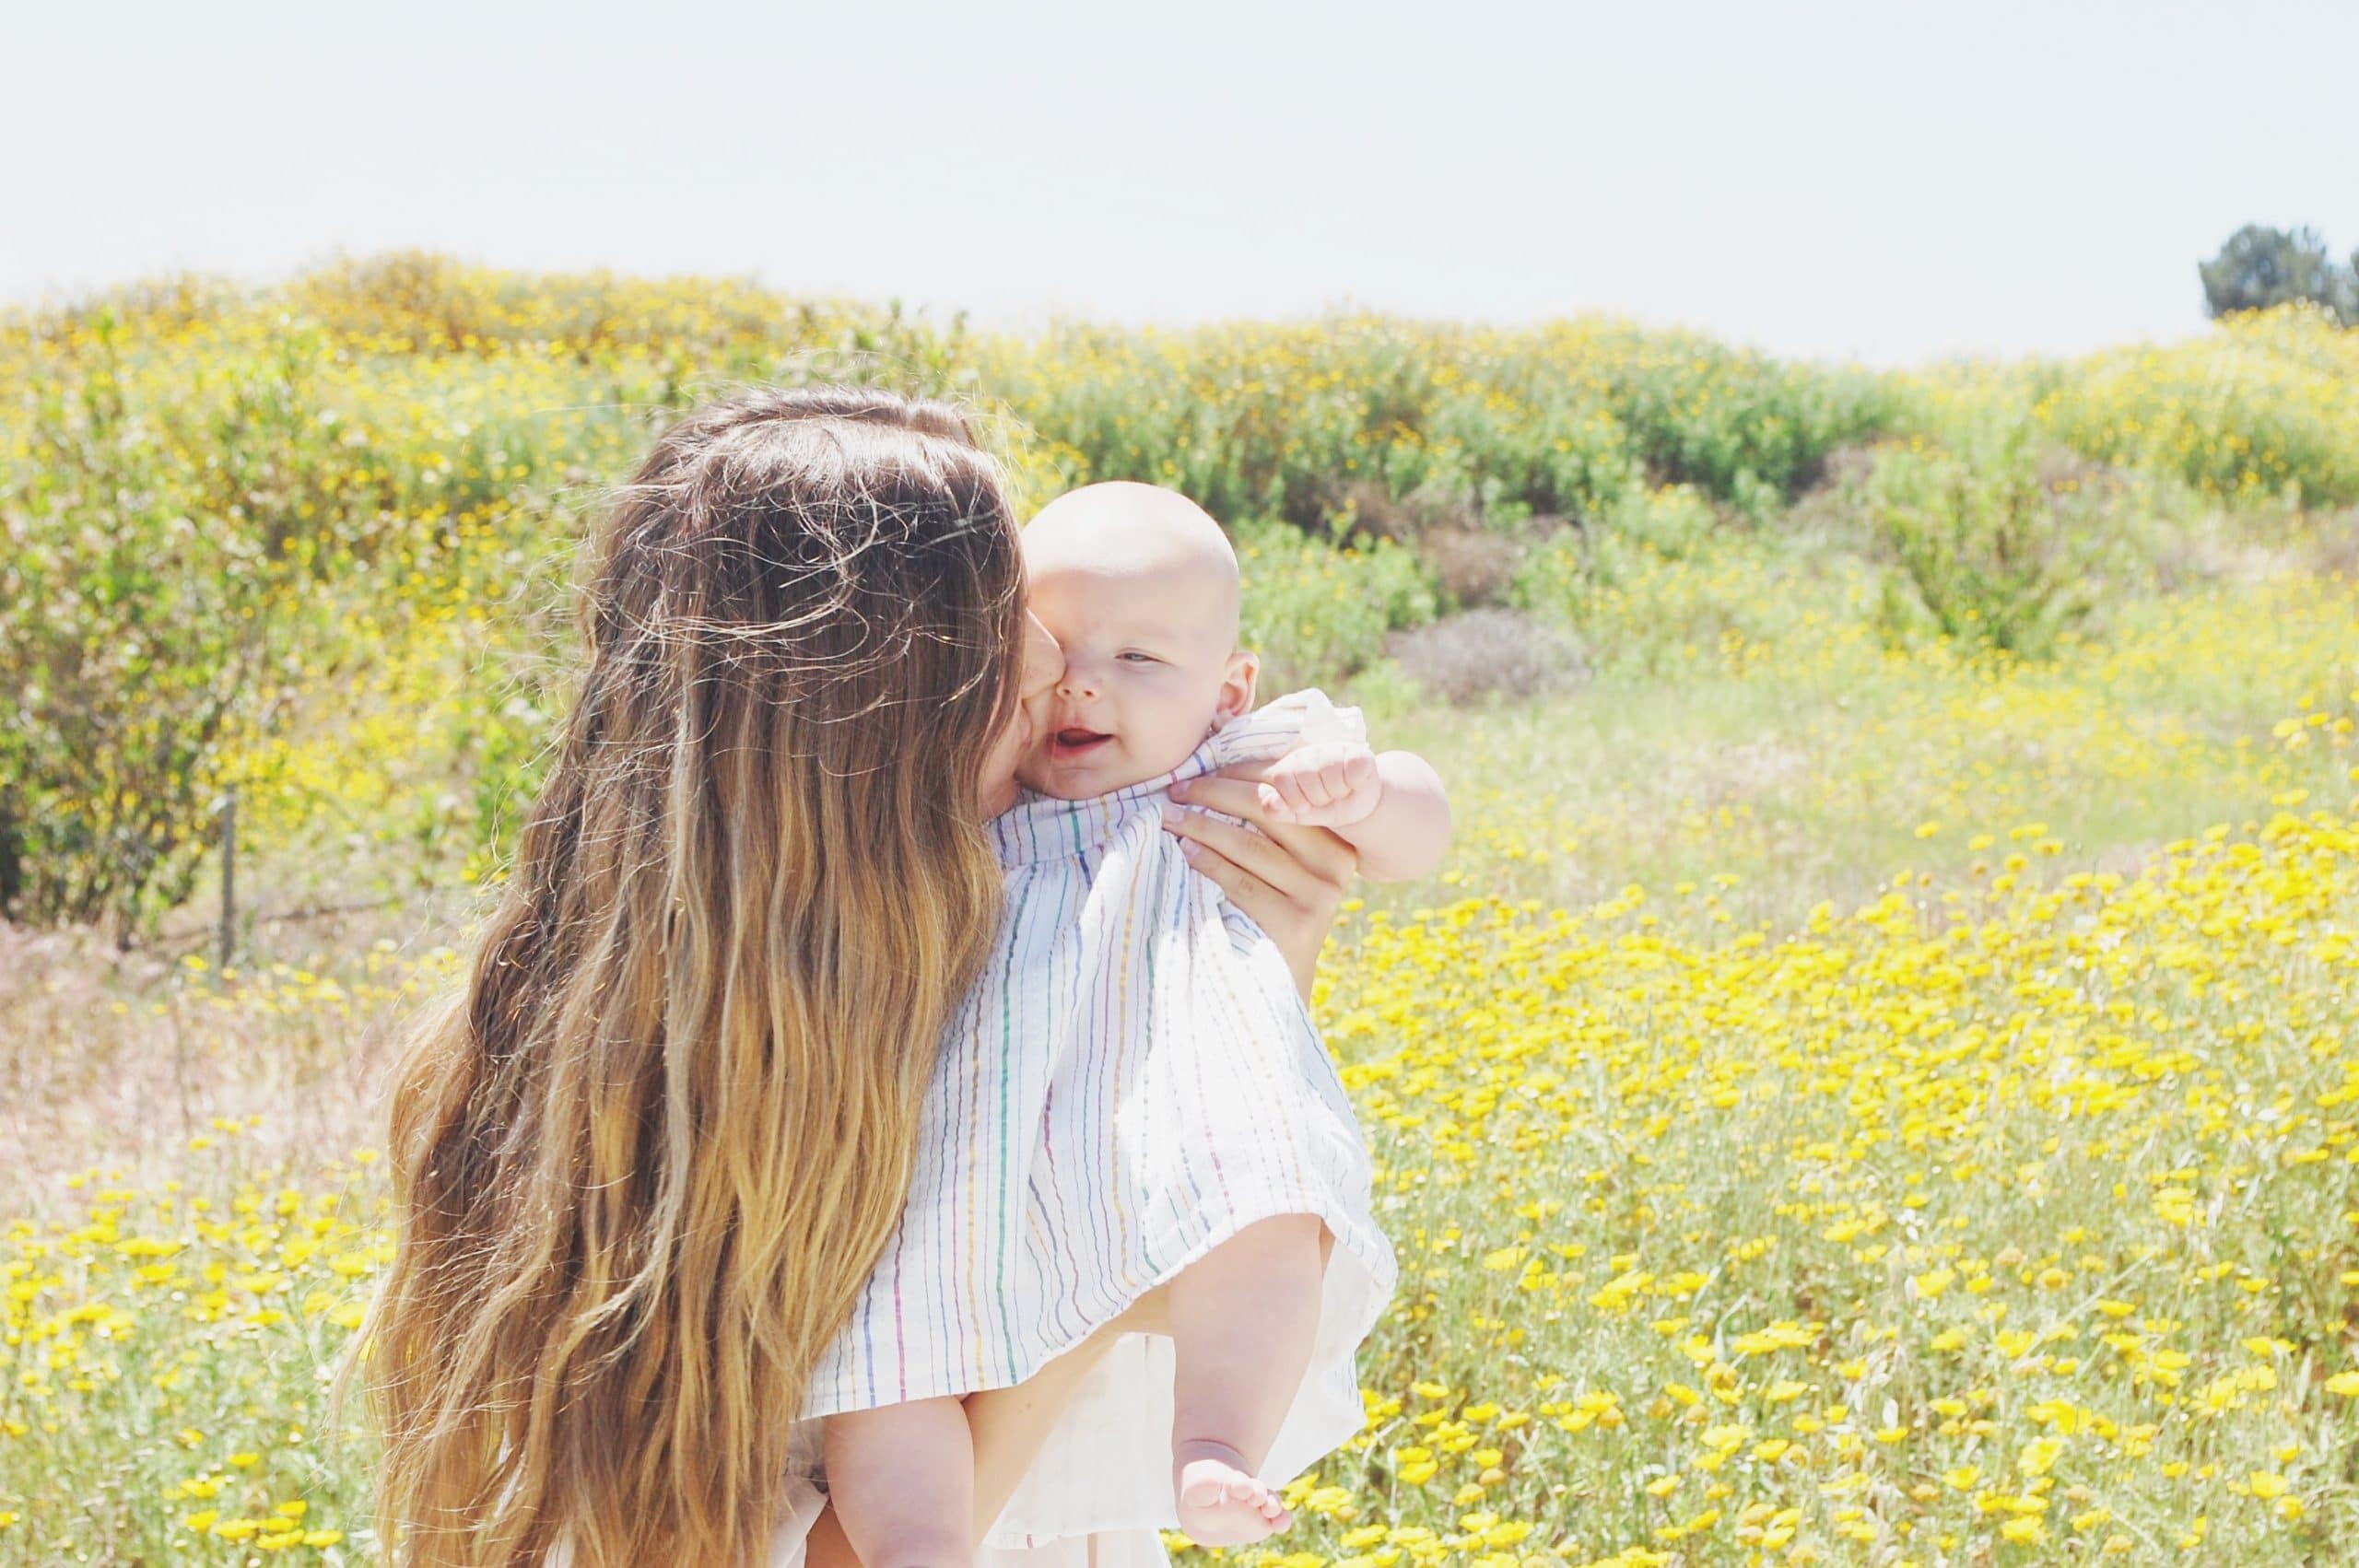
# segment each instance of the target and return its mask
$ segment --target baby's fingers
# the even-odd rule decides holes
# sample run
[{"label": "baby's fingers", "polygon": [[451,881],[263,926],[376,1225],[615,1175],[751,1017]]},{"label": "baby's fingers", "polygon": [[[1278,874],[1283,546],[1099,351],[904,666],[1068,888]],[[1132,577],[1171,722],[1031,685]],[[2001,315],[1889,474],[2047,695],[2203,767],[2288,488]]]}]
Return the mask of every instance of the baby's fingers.
[{"label": "baby's fingers", "polygon": [[1257,797],[1265,812],[1275,821],[1291,823],[1298,820],[1294,805],[1278,787],[1269,782],[1262,782],[1255,787]]},{"label": "baby's fingers", "polygon": [[1352,794],[1359,779],[1359,770],[1354,766],[1358,758],[1347,756],[1329,763],[1320,769],[1320,786],[1330,802],[1340,802]]},{"label": "baby's fingers", "polygon": [[1335,765],[1331,762],[1289,777],[1288,781],[1296,787],[1305,803],[1314,806],[1323,806],[1332,803],[1339,795],[1333,786]]}]

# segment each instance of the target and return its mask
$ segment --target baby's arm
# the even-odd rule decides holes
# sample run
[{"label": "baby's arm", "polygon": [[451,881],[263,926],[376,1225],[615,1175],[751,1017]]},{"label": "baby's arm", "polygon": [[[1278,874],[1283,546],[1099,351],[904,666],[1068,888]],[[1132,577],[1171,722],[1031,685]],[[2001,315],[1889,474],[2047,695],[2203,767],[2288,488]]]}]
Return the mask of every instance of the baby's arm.
[{"label": "baby's arm", "polygon": [[1260,798],[1274,818],[1301,825],[1327,826],[1356,848],[1360,873],[1375,881],[1407,881],[1427,876],[1438,868],[1449,841],[1451,825],[1446,793],[1437,772],[1418,755],[1402,750],[1378,754],[1357,742],[1312,742],[1274,761],[1259,789]]}]

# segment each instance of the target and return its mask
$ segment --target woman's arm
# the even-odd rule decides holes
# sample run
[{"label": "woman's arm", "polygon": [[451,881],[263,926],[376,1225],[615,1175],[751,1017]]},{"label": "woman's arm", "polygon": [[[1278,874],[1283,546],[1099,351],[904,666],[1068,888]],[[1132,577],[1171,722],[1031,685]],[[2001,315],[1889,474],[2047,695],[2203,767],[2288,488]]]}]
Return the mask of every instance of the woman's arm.
[{"label": "woman's arm", "polygon": [[1255,788],[1270,765],[1258,762],[1233,765],[1215,774],[1179,782],[1170,790],[1173,801],[1244,819],[1245,826],[1198,812],[1165,812],[1164,826],[1180,838],[1183,853],[1240,909],[1261,925],[1285,954],[1302,995],[1308,1000],[1319,954],[1340,909],[1345,885],[1356,868],[1356,851],[1332,830],[1273,821]]},{"label": "woman's arm", "polygon": [[[1168,1286],[1159,1284],[1077,1347],[1048,1363],[1021,1384],[966,1396],[963,1401],[972,1444],[974,1470],[972,1539],[978,1547],[1008,1502],[1074,1392],[1122,1333],[1169,1333]],[[831,1507],[822,1509],[806,1539],[805,1568],[861,1568]]]},{"label": "woman's arm", "polygon": [[1074,1350],[1050,1362],[1019,1385],[967,1395],[964,1402],[973,1445],[975,1517],[972,1539],[979,1547],[1037,1457],[1040,1447],[1075,1390],[1121,1336],[1128,1332],[1169,1334],[1168,1286],[1159,1284]]}]

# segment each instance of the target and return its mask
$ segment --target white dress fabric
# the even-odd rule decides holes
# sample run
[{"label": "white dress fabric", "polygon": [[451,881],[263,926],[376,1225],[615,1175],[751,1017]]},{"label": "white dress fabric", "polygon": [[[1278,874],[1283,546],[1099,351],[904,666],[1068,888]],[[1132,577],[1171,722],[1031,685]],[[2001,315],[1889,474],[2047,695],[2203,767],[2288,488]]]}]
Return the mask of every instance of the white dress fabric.
[{"label": "white dress fabric", "polygon": [[[1291,694],[1224,725],[1174,771],[1096,799],[1068,802],[1027,791],[990,826],[1006,876],[1005,914],[989,966],[946,1029],[921,1117],[918,1155],[905,1211],[844,1329],[820,1359],[796,1433],[798,1515],[816,1514],[818,1417],[1018,1384],[1245,1225],[1277,1214],[1316,1213],[1333,1234],[1310,1363],[1260,1475],[1283,1486],[1365,1424],[1355,1356],[1393,1292],[1396,1259],[1370,1211],[1370,1158],[1341,1082],[1275,943],[1190,865],[1159,817],[1171,783],[1322,739],[1365,740],[1362,715],[1312,690]],[[988,1539],[980,1562],[1049,1568],[1133,1568],[1168,1561],[1156,1530],[1178,1527],[1169,1479],[1174,1346],[1167,1336],[1124,1335],[1084,1380]],[[804,1518],[781,1531],[774,1568],[799,1562]]]}]

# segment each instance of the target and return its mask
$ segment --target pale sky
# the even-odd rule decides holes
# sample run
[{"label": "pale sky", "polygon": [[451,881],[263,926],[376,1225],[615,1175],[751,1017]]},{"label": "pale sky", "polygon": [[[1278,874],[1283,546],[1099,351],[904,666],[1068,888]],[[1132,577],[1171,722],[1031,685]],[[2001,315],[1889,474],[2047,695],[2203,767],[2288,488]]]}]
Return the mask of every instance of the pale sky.
[{"label": "pale sky", "polygon": [[1019,327],[1062,313],[1128,322],[1304,315],[1338,304],[1507,323],[1603,309],[1793,355],[1899,364],[1957,352],[2056,353],[2201,329],[2197,264],[2245,221],[2318,228],[2341,257],[2359,245],[2353,103],[2359,4],[2089,3],[1551,4],[1114,4],[658,3],[142,4],[0,2],[9,64],[0,123],[0,300],[32,303],[179,267],[268,281],[343,254],[420,245],[500,265],[752,275],[775,287],[889,298]]}]

